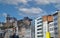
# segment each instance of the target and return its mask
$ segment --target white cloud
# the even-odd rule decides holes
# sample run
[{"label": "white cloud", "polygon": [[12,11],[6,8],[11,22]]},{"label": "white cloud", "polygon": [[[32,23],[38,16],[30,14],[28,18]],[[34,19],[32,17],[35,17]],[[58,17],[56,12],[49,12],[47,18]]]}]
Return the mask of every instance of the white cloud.
[{"label": "white cloud", "polygon": [[18,3],[22,3],[25,4],[29,1],[32,1],[30,0],[0,0],[0,2],[8,4],[13,4],[18,5]]},{"label": "white cloud", "polygon": [[53,6],[60,10],[60,0],[35,0],[36,4],[41,5],[39,4],[44,5],[52,3],[56,5],[55,6]]},{"label": "white cloud", "polygon": [[9,4],[13,4],[18,5],[19,3],[28,4],[27,2],[30,1],[35,1],[37,5],[38,4],[45,4],[56,3],[60,3],[60,0],[0,0],[0,2]]},{"label": "white cloud", "polygon": [[49,4],[48,0],[36,0],[34,1],[38,4]]},{"label": "white cloud", "polygon": [[57,3],[57,0],[48,0],[49,3]]},{"label": "white cloud", "polygon": [[19,10],[23,12],[29,14],[31,13],[34,14],[32,13],[37,14],[42,13],[44,11],[40,8],[36,8],[32,7],[33,8],[19,8]]},{"label": "white cloud", "polygon": [[58,9],[56,10],[60,10],[60,4],[56,4],[56,6],[54,6]]},{"label": "white cloud", "polygon": [[60,0],[36,0],[34,1],[38,4],[45,4],[56,3],[60,3]]}]

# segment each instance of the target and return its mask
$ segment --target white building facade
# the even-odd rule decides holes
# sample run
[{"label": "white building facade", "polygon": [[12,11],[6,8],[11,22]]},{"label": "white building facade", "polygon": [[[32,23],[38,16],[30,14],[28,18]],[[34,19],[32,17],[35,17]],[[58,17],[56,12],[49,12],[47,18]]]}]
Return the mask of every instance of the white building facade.
[{"label": "white building facade", "polygon": [[43,22],[41,17],[37,17],[39,18],[35,19],[35,38],[43,38]]},{"label": "white building facade", "polygon": [[35,38],[47,38],[49,36],[46,37],[48,31],[49,33],[50,38],[58,38],[58,18],[57,14],[53,14],[55,15],[49,15],[41,17],[39,17],[36,19],[35,20]]},{"label": "white building facade", "polygon": [[48,30],[48,23],[47,16],[43,16],[42,19],[43,17],[43,38],[46,38],[46,33]]},{"label": "white building facade", "polygon": [[[47,37],[47,32],[50,34],[50,33],[49,29],[54,27],[50,27],[55,25],[53,25],[49,26],[49,21],[50,22],[54,21],[53,20],[53,17],[50,15],[48,15],[46,16],[41,17],[43,18],[43,38],[47,38],[48,36]],[[50,23],[50,24],[54,24],[55,23]],[[50,36],[50,35],[49,35],[49,36]]]},{"label": "white building facade", "polygon": [[50,37],[53,38],[54,38],[54,22],[52,21],[53,22],[49,22],[49,27]]}]

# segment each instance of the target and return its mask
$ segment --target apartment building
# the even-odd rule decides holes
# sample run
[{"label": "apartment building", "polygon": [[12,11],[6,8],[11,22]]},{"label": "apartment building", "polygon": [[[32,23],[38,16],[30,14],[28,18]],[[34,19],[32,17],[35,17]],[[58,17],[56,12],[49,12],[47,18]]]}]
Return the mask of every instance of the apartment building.
[{"label": "apartment building", "polygon": [[[49,27],[50,29],[49,22],[52,22],[53,20],[53,19],[52,15],[49,15],[41,17],[43,18],[43,38],[47,38],[46,34],[47,35],[46,33],[49,32],[50,34]],[[49,34],[49,36],[50,36],[50,35]]]},{"label": "apartment building", "polygon": [[43,38],[43,24],[42,17],[39,17],[35,19],[35,38]]},{"label": "apartment building", "polygon": [[54,38],[54,34],[55,36],[54,31],[54,22],[52,21],[53,22],[49,22],[48,26],[49,24],[49,26],[50,38]]},{"label": "apartment building", "polygon": [[46,34],[47,30],[48,26],[47,28],[48,24],[47,16],[43,16],[42,19],[43,17],[43,38],[46,38]]},{"label": "apartment building", "polygon": [[[39,17],[35,19],[35,38],[46,38],[46,33],[49,32],[50,27],[49,26],[49,22],[52,22],[53,21],[53,16],[51,15],[46,15],[48,16]],[[52,24],[53,24],[54,23],[52,23]],[[52,26],[52,28],[53,28],[53,27]],[[49,36],[50,38],[50,35]]]},{"label": "apartment building", "polygon": [[53,14],[53,18],[54,26],[54,37],[52,38],[58,38],[58,13],[57,12]]},{"label": "apartment building", "polygon": [[50,15],[48,17],[48,30],[50,34],[50,38],[54,38],[54,24],[53,17],[54,16]]}]

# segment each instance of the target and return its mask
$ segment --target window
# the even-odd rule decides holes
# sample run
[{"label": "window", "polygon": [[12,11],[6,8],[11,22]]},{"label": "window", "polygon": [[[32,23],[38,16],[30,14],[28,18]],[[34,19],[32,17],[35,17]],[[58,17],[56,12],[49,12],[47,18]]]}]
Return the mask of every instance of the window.
[{"label": "window", "polygon": [[3,33],[0,33],[0,35],[1,37]]},{"label": "window", "polygon": [[37,34],[42,34],[44,32],[37,32]]},{"label": "window", "polygon": [[39,27],[43,25],[41,25],[36,26]]},{"label": "window", "polygon": [[58,34],[58,32],[55,32],[55,34]]},{"label": "window", "polygon": [[49,27],[52,27],[53,25],[54,24],[49,24]]},{"label": "window", "polygon": [[58,20],[59,19],[55,18],[54,21]]},{"label": "window", "polygon": [[53,28],[50,28],[49,31],[53,31]]},{"label": "window", "polygon": [[54,30],[57,30],[59,28],[55,27]]},{"label": "window", "polygon": [[36,29],[38,30],[42,30],[42,28],[38,28],[40,29]]},{"label": "window", "polygon": [[57,23],[54,23],[54,25],[57,25]]},{"label": "window", "polygon": [[54,18],[58,18],[58,15],[55,15]]},{"label": "window", "polygon": [[43,35],[39,35],[36,37],[43,37]]}]

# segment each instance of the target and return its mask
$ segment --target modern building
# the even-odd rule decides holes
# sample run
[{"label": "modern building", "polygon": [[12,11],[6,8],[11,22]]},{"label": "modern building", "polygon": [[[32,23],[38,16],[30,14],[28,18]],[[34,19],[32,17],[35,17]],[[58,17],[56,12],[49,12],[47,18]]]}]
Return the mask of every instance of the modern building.
[{"label": "modern building", "polygon": [[[50,38],[60,38],[60,16],[59,18],[60,14],[60,11],[58,11],[53,14],[54,15],[43,16],[44,20],[43,18],[43,33],[44,37],[43,35],[44,38],[46,37],[46,34],[47,30],[50,34]],[[44,23],[44,21],[45,21],[45,22]]]},{"label": "modern building", "polygon": [[54,22],[53,21],[48,23],[49,26],[50,38],[54,38]]},{"label": "modern building", "polygon": [[[43,38],[50,38],[50,36],[51,32],[50,34],[51,30],[50,32],[49,30],[51,26],[49,26],[50,22],[54,22],[53,21],[53,16],[51,15],[47,15],[42,17],[43,21]],[[52,24],[53,24],[54,23],[52,23]]]},{"label": "modern building", "polygon": [[53,18],[54,26],[54,34],[51,34],[55,36],[52,38],[58,38],[58,12],[56,12],[53,14]]},{"label": "modern building", "polygon": [[35,19],[35,38],[43,38],[43,22],[42,17],[39,17]]},{"label": "modern building", "polygon": [[43,38],[46,38],[46,34],[47,30],[48,26],[47,28],[48,24],[47,16],[43,16],[42,19],[43,17]]},{"label": "modern building", "polygon": [[[60,11],[56,11],[55,13],[51,15],[47,15],[42,17],[39,17],[35,19],[35,38],[41,38],[41,36],[42,34],[42,38],[60,38]],[[49,37],[46,36],[49,35]],[[42,28],[41,26],[42,24]],[[41,32],[42,32],[42,33],[41,34]],[[48,33],[48,34],[47,35],[47,33]]]}]

